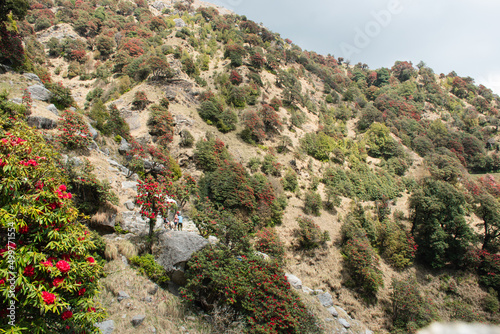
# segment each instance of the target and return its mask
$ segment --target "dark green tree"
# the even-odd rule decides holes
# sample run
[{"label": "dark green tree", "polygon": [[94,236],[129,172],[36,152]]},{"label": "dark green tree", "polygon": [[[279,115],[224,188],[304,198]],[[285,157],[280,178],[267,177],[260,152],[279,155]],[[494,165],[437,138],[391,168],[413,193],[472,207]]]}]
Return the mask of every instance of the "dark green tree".
[{"label": "dark green tree", "polygon": [[418,246],[417,257],[425,263],[435,268],[441,268],[450,262],[455,265],[462,265],[466,251],[474,239],[473,232],[464,219],[466,201],[464,195],[453,186],[443,181],[426,178],[419,189],[415,190],[410,199],[410,207],[412,211],[412,233]]}]

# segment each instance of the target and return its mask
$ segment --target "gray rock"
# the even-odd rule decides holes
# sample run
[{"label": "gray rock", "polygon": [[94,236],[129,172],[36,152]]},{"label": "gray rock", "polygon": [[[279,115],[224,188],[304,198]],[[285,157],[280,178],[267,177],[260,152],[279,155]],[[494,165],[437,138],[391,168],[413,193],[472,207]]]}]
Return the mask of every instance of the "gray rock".
[{"label": "gray rock", "polygon": [[24,73],[23,76],[28,79],[31,80],[35,81],[41,84],[42,84],[42,81],[41,80],[36,74],[32,73]]},{"label": "gray rock", "polygon": [[57,127],[57,122],[51,119],[44,117],[30,115],[27,119],[27,121],[28,125],[36,127],[38,129],[53,129]]},{"label": "gray rock", "polygon": [[314,291],[308,287],[304,286],[303,285],[302,290],[303,292],[307,294],[313,294]]},{"label": "gray rock", "polygon": [[140,177],[139,178],[138,174],[135,173],[133,174],[129,177],[130,180],[135,181],[139,181]]},{"label": "gray rock", "polygon": [[69,159],[69,163],[73,164],[76,167],[81,166],[83,164],[82,160],[78,157],[73,157]]},{"label": "gray rock", "polygon": [[121,141],[120,145],[118,149],[118,150],[120,154],[126,154],[129,150],[130,152],[131,147],[129,143],[127,142],[125,138],[122,138]]},{"label": "gray rock", "polygon": [[331,295],[327,292],[326,293],[318,295],[318,298],[320,302],[324,307],[328,307],[333,306],[333,299]]},{"label": "gray rock", "polygon": [[127,259],[123,254],[121,257],[123,263],[128,266],[129,264]]},{"label": "gray rock", "polygon": [[285,273],[287,280],[290,284],[290,285],[296,289],[301,289],[302,287],[302,282],[299,278],[294,275],[289,273]]},{"label": "gray rock", "polygon": [[135,181],[123,181],[122,184],[122,189],[132,189],[136,191],[137,191],[137,186],[139,183]]},{"label": "gray rock", "polygon": [[129,210],[133,210],[135,206],[134,202],[129,200],[130,201],[128,201],[124,203],[125,207]]},{"label": "gray rock", "polygon": [[160,1],[155,1],[151,6],[159,11],[161,11],[165,8],[166,8],[170,7],[165,3]]},{"label": "gray rock", "polygon": [[88,147],[90,150],[94,150],[99,151],[99,147],[97,143],[93,140],[92,140]]},{"label": "gray rock", "polygon": [[219,240],[217,237],[213,236],[209,236],[208,239],[209,243],[212,244],[216,244],[220,241]]},{"label": "gray rock", "polygon": [[336,308],[341,314],[344,313],[351,321],[352,319],[347,312],[348,311],[346,311],[342,308],[340,306],[336,306]]},{"label": "gray rock", "polygon": [[151,296],[147,296],[141,299],[144,300],[142,301],[149,303],[153,302],[153,298]]},{"label": "gray rock", "polygon": [[166,87],[165,90],[165,97],[170,101],[174,101],[176,99],[177,93],[175,90],[170,87]]},{"label": "gray rock", "polygon": [[154,326],[150,326],[149,329],[151,333],[156,333],[157,331],[155,327]]},{"label": "gray rock", "polygon": [[373,331],[372,331],[368,329],[366,329],[365,332],[365,334],[374,334]]},{"label": "gray rock", "polygon": [[174,121],[175,125],[179,125],[184,124],[188,126],[192,126],[194,124],[194,120],[190,119],[183,115],[175,115]]},{"label": "gray rock", "polygon": [[338,322],[343,326],[346,328],[350,328],[351,326],[346,319],[342,318],[338,318]]},{"label": "gray rock", "polygon": [[314,292],[314,294],[318,295],[319,294],[323,294],[324,292],[324,291],[320,289],[316,289],[312,291]]},{"label": "gray rock", "polygon": [[131,211],[124,211],[120,213],[122,217],[121,227],[125,230],[139,235],[147,232],[148,228],[147,224],[148,220],[147,219],[143,219],[139,212]]},{"label": "gray rock", "polygon": [[96,139],[98,135],[98,131],[94,128],[93,128],[91,124],[87,124],[89,131],[91,135],[94,140]]},{"label": "gray rock", "polygon": [[115,328],[115,325],[113,320],[109,320],[94,324],[94,326],[100,329],[102,333],[103,334],[112,334]]},{"label": "gray rock", "polygon": [[59,115],[58,109],[57,108],[54,104],[51,104],[45,108],[53,113],[53,114],[58,115]]},{"label": "gray rock", "polygon": [[52,94],[51,92],[42,85],[38,84],[34,84],[36,85],[29,86],[27,89],[28,91],[31,95],[32,99],[36,100],[47,101],[51,98]]},{"label": "gray rock", "polygon": [[143,322],[146,317],[145,315],[135,315],[131,320],[132,325],[135,327],[139,325]]},{"label": "gray rock", "polygon": [[168,233],[164,233],[159,236],[159,246],[154,250],[153,254],[157,263],[161,265],[169,274],[173,282],[180,285],[185,285],[184,268],[185,264],[191,257],[193,253],[204,248],[210,242],[196,233],[180,231],[175,231]]},{"label": "gray rock", "polygon": [[69,110],[75,112],[76,110],[76,108],[74,107],[70,107]]},{"label": "gray rock", "polygon": [[110,153],[108,148],[105,148],[101,149],[101,152],[107,156],[109,156],[109,152]]},{"label": "gray rock", "polygon": [[12,101],[10,102],[12,102],[19,105],[22,104],[22,98],[14,98],[10,100]]},{"label": "gray rock", "polygon": [[325,318],[325,320],[324,318],[325,322],[331,322],[335,320],[332,318]]},{"label": "gray rock", "polygon": [[159,288],[160,287],[156,284],[155,284],[150,288],[148,290],[148,294],[153,295],[155,295],[157,292]]},{"label": "gray rock", "polygon": [[129,294],[124,291],[119,291],[118,293],[117,300],[120,302],[125,299],[126,299],[130,298]]},{"label": "gray rock", "polygon": [[332,316],[337,317],[338,317],[338,313],[334,306],[332,306],[327,309],[327,310]]},{"label": "gray rock", "polygon": [[174,20],[176,27],[186,27],[187,25],[181,18],[178,18],[174,19]]}]

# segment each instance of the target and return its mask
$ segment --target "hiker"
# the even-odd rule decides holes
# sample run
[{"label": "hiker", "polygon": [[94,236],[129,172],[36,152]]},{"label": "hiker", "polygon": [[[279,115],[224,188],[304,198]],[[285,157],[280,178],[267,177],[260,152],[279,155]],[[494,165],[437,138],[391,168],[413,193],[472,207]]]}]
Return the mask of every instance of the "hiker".
[{"label": "hiker", "polygon": [[173,224],[172,222],[167,219],[169,218],[165,218],[164,223],[164,228],[167,229],[172,230],[173,228]]},{"label": "hiker", "polygon": [[178,231],[182,231],[183,223],[183,216],[179,214],[178,219]]},{"label": "hiker", "polygon": [[179,211],[177,211],[174,217],[174,230],[177,229],[178,221],[179,223]]}]

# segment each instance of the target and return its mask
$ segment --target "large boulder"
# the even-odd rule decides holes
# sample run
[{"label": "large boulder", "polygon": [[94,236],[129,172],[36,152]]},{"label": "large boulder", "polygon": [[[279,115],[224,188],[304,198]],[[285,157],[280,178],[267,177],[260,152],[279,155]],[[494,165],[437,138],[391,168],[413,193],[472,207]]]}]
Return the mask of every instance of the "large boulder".
[{"label": "large boulder", "polygon": [[115,328],[115,324],[113,320],[108,320],[103,322],[97,323],[96,322],[95,327],[99,328],[101,330],[102,334],[112,334]]},{"label": "large boulder", "polygon": [[57,108],[54,104],[51,104],[45,108],[53,113],[53,114],[58,115],[59,115],[58,109]]},{"label": "large boulder", "polygon": [[119,147],[118,150],[120,154],[125,154],[131,150],[131,146],[127,141],[125,138],[121,138],[121,142]]},{"label": "large boulder", "polygon": [[23,76],[29,80],[35,81],[41,84],[42,84],[42,81],[41,80],[36,74],[32,73],[24,73]]},{"label": "large boulder", "polygon": [[180,18],[178,18],[174,19],[174,20],[176,27],[186,27],[187,25],[184,21],[184,20]]},{"label": "large boulder", "polygon": [[285,273],[287,280],[290,284],[290,285],[296,289],[302,289],[302,282],[299,278],[294,275],[289,273]]},{"label": "large boulder", "polygon": [[156,262],[160,264],[169,274],[170,277],[173,282],[179,285],[184,285],[186,282],[184,274],[185,263],[190,259],[193,253],[202,249],[209,244],[208,240],[193,232],[175,231],[161,233],[159,237],[159,242],[157,247],[153,251]]},{"label": "large boulder", "polygon": [[35,100],[47,101],[51,98],[52,94],[51,92],[42,85],[40,84],[34,84],[36,85],[29,86],[27,89],[30,94],[31,94],[31,98]]},{"label": "large boulder", "polygon": [[36,127],[38,129],[52,129],[57,127],[57,122],[51,119],[39,116],[29,116],[27,120],[28,125]]}]

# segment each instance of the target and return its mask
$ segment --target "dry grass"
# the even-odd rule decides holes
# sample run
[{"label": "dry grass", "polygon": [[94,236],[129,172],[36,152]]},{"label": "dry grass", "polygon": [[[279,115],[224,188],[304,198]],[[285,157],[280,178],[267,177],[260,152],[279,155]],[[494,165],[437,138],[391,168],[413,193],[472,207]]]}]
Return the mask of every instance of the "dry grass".
[{"label": "dry grass", "polygon": [[129,259],[134,256],[138,255],[138,249],[133,243],[128,240],[120,239],[116,240],[112,240],[108,239],[106,242],[106,246],[105,255],[108,260],[116,260],[120,258],[122,254],[125,258]]},{"label": "dry grass", "polygon": [[[102,281],[103,289],[98,298],[103,307],[107,309],[108,315],[107,319],[115,321],[115,332],[122,334],[143,333],[152,333],[154,327],[157,333],[167,334],[176,333],[182,333],[182,326],[188,333],[199,334],[207,334],[211,332],[210,326],[203,322],[201,318],[190,315],[181,302],[180,298],[160,288],[152,296],[149,292],[156,285],[145,277],[140,275],[132,268],[126,265],[120,260],[114,260],[106,264],[105,269],[107,276]],[[146,315],[144,322],[137,327],[133,327],[130,321],[135,315]],[[116,298],[119,291],[125,291],[131,297],[118,302]],[[151,301],[146,300],[151,297]]]}]

